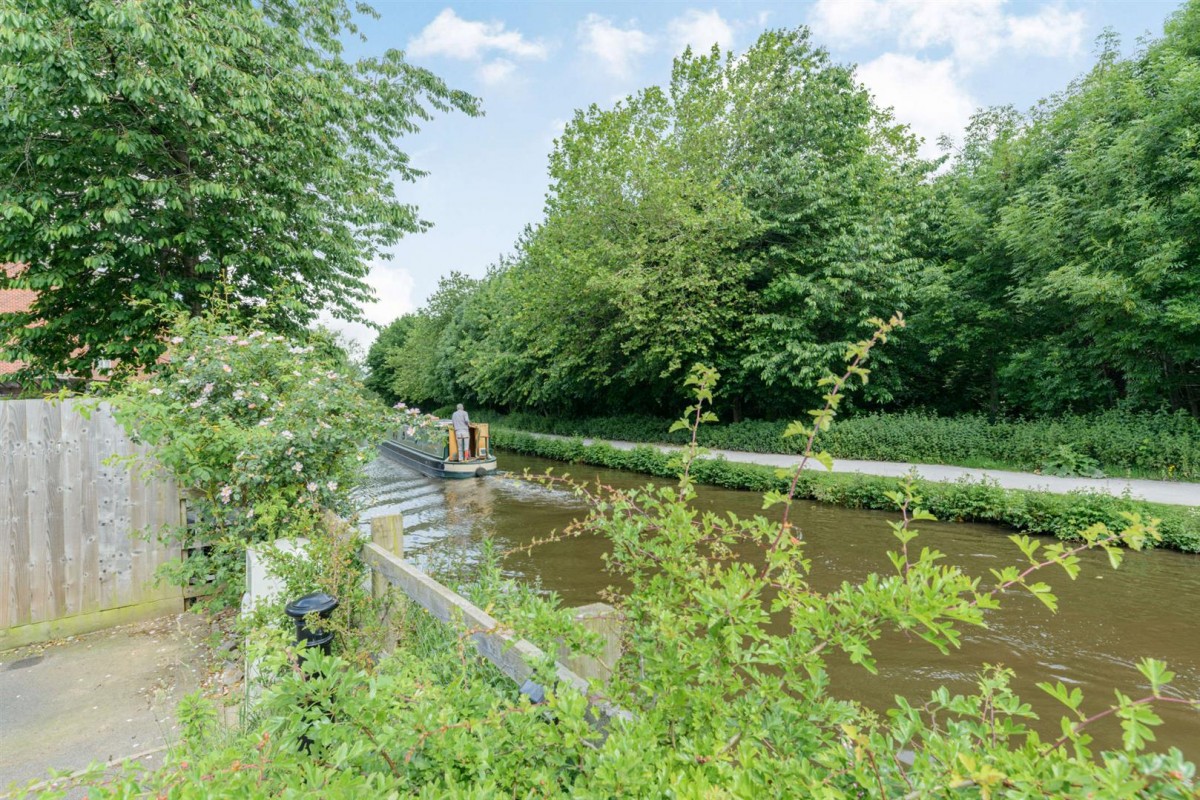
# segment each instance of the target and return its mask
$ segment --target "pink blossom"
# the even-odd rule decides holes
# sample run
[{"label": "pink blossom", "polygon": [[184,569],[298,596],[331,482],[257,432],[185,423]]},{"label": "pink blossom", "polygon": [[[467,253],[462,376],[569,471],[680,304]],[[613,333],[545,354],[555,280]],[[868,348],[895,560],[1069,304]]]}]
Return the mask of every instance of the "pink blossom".
[{"label": "pink blossom", "polygon": [[229,503],[232,495],[233,489],[231,486],[226,485],[221,488],[220,494],[221,502],[225,504]]},{"label": "pink blossom", "polygon": [[215,383],[207,383],[203,388],[201,394],[206,397],[211,394],[215,387]]},{"label": "pink blossom", "polygon": [[227,373],[231,373],[232,371],[231,367],[227,364],[222,363],[221,367],[222,367],[223,371]]}]

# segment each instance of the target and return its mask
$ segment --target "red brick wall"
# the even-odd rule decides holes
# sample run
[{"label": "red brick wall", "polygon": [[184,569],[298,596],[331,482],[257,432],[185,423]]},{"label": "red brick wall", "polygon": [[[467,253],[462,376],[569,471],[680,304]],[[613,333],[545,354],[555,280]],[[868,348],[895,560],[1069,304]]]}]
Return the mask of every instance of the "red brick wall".
[{"label": "red brick wall", "polygon": [[[32,305],[37,293],[31,290],[17,289],[0,289],[0,314],[27,311]],[[16,372],[21,365],[17,362],[9,362],[0,360],[0,376]],[[19,273],[22,268],[19,264],[4,264],[0,266],[11,277]]]}]

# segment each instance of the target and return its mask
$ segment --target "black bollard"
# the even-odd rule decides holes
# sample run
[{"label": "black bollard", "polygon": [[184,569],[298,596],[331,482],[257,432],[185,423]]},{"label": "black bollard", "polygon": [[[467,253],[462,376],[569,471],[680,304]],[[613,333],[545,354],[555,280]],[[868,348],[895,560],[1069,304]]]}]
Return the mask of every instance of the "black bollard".
[{"label": "black bollard", "polygon": [[318,614],[320,620],[327,620],[338,604],[338,600],[323,592],[313,592],[293,601],[285,607],[285,613],[294,620],[296,627],[296,642],[306,647],[319,647],[324,654],[330,655],[333,636],[332,631],[326,631],[317,624],[311,628],[305,622],[306,615],[314,613]]},{"label": "black bollard", "polygon": [[[318,647],[326,655],[330,655],[333,633],[325,630],[318,624],[310,628],[305,619],[306,615],[316,613],[319,620],[326,620],[338,605],[338,601],[328,594],[321,592],[313,592],[295,600],[285,606],[285,612],[296,624],[296,642],[305,650],[311,647]],[[310,752],[314,741],[305,732],[300,735],[299,746],[302,752]],[[321,705],[309,699],[305,704],[309,709]],[[299,656],[302,663],[305,656],[302,651]]]}]

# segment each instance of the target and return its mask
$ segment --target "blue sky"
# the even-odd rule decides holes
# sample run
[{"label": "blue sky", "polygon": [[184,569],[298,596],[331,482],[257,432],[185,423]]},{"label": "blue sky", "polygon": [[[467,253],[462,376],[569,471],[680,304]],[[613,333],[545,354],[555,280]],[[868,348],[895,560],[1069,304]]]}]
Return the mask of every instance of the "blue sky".
[{"label": "blue sky", "polygon": [[[1029,107],[1092,66],[1096,37],[1111,26],[1129,52],[1143,34],[1157,35],[1179,2],[1092,0],[814,0],[803,2],[510,2],[426,2],[374,0],[381,19],[361,22],[367,43],[353,45],[352,54],[370,54],[397,47],[452,85],[482,98],[485,117],[443,116],[403,142],[415,165],[431,173],[415,184],[399,184],[398,197],[417,205],[434,229],[403,240],[388,258],[373,265],[370,279],[380,300],[365,313],[381,325],[422,305],[442,276],[455,269],[478,277],[513,245],[524,225],[540,220],[546,186],[546,161],[554,140],[575,110],[595,103],[605,107],[643,87],[667,81],[672,58],[688,44],[707,49],[715,42],[736,52],[748,48],[764,29],[808,25],[837,62],[858,65],[858,79],[927,141],[927,153],[936,153],[934,141],[939,134],[957,135],[974,109],[1003,103]],[[375,336],[366,326],[336,324],[348,337],[366,347]]]}]

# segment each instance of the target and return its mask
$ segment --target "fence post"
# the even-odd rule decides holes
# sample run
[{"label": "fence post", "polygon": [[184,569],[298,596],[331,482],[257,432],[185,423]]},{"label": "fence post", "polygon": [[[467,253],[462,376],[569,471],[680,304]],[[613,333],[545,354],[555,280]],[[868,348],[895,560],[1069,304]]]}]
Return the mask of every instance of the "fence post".
[{"label": "fence post", "polygon": [[[403,523],[401,514],[372,518],[370,522],[372,542],[398,558],[403,558]],[[391,600],[385,600],[381,621],[386,637],[383,646],[383,653],[390,653],[395,649],[396,631]],[[377,571],[372,570],[371,576],[372,586],[372,596],[377,599],[384,598],[389,592],[391,587],[389,581]]]},{"label": "fence post", "polygon": [[604,603],[594,603],[573,609],[574,620],[582,627],[599,635],[604,640],[598,657],[573,654],[564,646],[559,648],[558,660],[578,675],[588,680],[596,680],[602,683],[606,683],[612,673],[613,668],[621,654],[621,643],[622,615],[613,607]]}]

